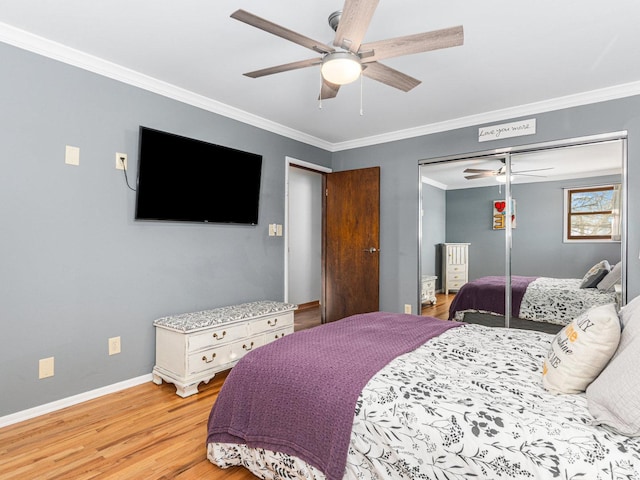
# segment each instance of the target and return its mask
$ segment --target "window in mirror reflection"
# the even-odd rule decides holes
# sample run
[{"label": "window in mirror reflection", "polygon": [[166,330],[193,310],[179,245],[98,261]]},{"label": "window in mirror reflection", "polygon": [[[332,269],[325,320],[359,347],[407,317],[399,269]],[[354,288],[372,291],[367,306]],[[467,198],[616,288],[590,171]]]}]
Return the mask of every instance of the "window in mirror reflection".
[{"label": "window in mirror reflection", "polygon": [[620,184],[584,188],[565,189],[565,207],[566,211],[565,220],[565,241],[620,241]]}]

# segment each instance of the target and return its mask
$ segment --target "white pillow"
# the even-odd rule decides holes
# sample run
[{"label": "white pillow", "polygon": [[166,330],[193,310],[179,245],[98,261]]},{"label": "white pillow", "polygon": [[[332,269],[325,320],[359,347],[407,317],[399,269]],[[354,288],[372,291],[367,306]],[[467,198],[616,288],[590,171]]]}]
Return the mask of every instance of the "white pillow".
[{"label": "white pillow", "polygon": [[617,349],[620,339],[620,323],[614,303],[591,308],[576,318],[559,332],[553,340],[544,362],[542,382],[545,389],[556,394],[571,394],[585,391],[587,387],[601,372]]},{"label": "white pillow", "polygon": [[636,319],[636,323],[640,324],[640,295],[628,302],[620,309],[619,314],[622,328],[624,328],[632,319]]},{"label": "white pillow", "polygon": [[621,284],[622,278],[622,262],[618,262],[604,277],[597,285],[597,289],[601,291],[614,292],[616,284]]},{"label": "white pillow", "polygon": [[594,418],[593,424],[606,426],[615,432],[630,436],[640,436],[640,375],[638,375],[638,365],[640,365],[640,296],[633,300],[623,308],[620,315],[624,326],[622,332],[618,349],[609,363],[595,380],[586,389],[587,407]]}]

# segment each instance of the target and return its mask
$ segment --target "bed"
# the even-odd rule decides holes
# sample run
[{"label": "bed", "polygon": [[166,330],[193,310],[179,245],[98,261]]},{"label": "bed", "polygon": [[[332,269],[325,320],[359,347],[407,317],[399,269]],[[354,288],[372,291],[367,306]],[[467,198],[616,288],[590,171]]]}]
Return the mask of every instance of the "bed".
[{"label": "bed", "polygon": [[[518,319],[549,323],[564,326],[581,313],[594,306],[617,302],[615,286],[621,282],[620,272],[621,263],[611,269],[608,262],[604,261],[593,266],[583,278],[557,278],[511,275],[512,303],[512,316]],[[474,280],[463,285],[450,305],[449,318],[462,321],[467,313],[486,313],[504,316],[505,309],[505,276],[486,276]]]},{"label": "bed", "polygon": [[[559,395],[550,393],[541,385],[541,369],[555,336],[541,332],[488,327],[410,315],[375,312],[351,317],[294,334],[247,354],[231,371],[211,411],[208,424],[207,459],[223,468],[240,465],[264,479],[438,479],[505,478],[625,479],[640,478],[640,438],[624,435],[606,427],[594,425],[585,394]],[[368,366],[377,362],[385,364],[369,375]],[[419,344],[413,349],[408,338],[413,338]],[[397,346],[407,351],[396,356]],[[363,372],[368,378],[353,381]]]}]

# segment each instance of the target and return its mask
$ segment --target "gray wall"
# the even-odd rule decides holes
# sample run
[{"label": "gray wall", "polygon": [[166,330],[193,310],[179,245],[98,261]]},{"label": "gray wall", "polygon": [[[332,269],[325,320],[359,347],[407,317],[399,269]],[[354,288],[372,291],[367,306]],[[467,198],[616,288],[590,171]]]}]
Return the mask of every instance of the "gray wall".
[{"label": "gray wall", "polygon": [[[371,146],[352,149],[333,153],[333,167],[335,171],[376,166],[381,167],[381,253],[380,257],[381,283],[380,308],[387,311],[401,311],[404,303],[412,303],[415,312],[418,305],[416,284],[419,270],[417,241],[418,235],[419,176],[418,163],[422,160],[471,153],[512,146],[532,144],[626,130],[628,134],[628,219],[628,274],[627,293],[629,299],[640,294],[640,262],[638,255],[640,248],[640,189],[634,187],[640,183],[640,96],[626,98],[522,117],[537,119],[537,134],[482,143],[478,143],[478,127],[469,127]],[[520,119],[505,119],[504,123]]]},{"label": "gray wall", "polygon": [[[0,289],[0,316],[3,332],[3,347],[0,351],[0,416],[151,373],[155,357],[153,320],[161,316],[262,299],[283,300],[284,291],[284,237],[268,237],[268,223],[284,223],[285,156],[289,156],[328,167],[332,155],[328,152],[0,43],[0,106],[0,203],[2,210]],[[204,225],[134,221],[135,193],[126,187],[123,172],[115,169],[115,152],[128,152],[130,182],[135,185],[139,124],[263,155],[259,226]],[[38,359],[55,356],[55,376],[38,381]],[[80,147],[80,166],[64,164],[65,144]],[[122,354],[107,356],[107,338],[121,335]]]},{"label": "gray wall", "polygon": [[[563,278],[582,278],[589,268],[601,260],[606,259],[613,265],[620,260],[621,247],[619,242],[563,243],[563,188],[618,183],[620,176],[608,176],[569,180],[512,185],[512,195],[516,202],[517,225],[512,234],[512,271],[513,275],[541,276]],[[503,198],[498,192],[498,186],[447,191],[447,242],[471,242],[469,249],[469,279],[487,275],[504,275],[505,231],[492,230],[492,201]]]}]

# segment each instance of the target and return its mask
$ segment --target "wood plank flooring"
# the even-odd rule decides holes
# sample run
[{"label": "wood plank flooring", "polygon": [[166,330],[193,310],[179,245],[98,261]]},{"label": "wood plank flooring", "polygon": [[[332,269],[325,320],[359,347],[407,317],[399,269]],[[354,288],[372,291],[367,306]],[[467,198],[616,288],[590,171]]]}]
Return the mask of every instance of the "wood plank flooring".
[{"label": "wood plank flooring", "polygon": [[215,376],[209,384],[200,386],[200,393],[184,399],[175,395],[175,387],[168,384],[156,385],[151,382],[108,395],[74,406],[0,429],[0,476],[3,480],[16,479],[174,479],[189,480],[202,478],[240,480],[256,478],[244,468],[221,470],[206,459],[205,443],[208,414],[226,377],[227,372]]},{"label": "wood plank flooring", "polygon": [[450,305],[453,300],[455,296],[455,293],[443,294],[445,293],[436,293],[436,303],[433,305],[426,304],[422,305],[421,314],[424,316],[429,316],[445,320],[448,320],[449,310]]},{"label": "wood plank flooring", "polygon": [[[47,480],[51,479],[78,480],[100,479],[189,480],[204,479],[227,480],[248,480],[257,478],[241,466],[222,470],[206,459],[206,429],[209,412],[228,373],[223,371],[208,383],[200,385],[198,394],[187,398],[177,396],[173,385],[163,383],[160,387],[151,382],[108,395],[0,429],[0,479],[5,480]],[[294,330],[310,328],[321,323],[318,305],[295,312]],[[450,299],[438,296],[436,305],[423,308],[422,314],[445,319]]]}]

